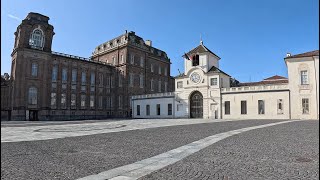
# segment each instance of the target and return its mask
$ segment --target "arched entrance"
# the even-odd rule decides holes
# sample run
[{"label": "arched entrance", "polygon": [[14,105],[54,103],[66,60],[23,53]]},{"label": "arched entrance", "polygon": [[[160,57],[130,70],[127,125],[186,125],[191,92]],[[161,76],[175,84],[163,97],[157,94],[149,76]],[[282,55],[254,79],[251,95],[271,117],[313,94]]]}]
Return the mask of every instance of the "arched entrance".
[{"label": "arched entrance", "polygon": [[203,98],[202,94],[198,91],[196,91],[192,93],[190,97],[190,117],[193,118],[203,118]]}]

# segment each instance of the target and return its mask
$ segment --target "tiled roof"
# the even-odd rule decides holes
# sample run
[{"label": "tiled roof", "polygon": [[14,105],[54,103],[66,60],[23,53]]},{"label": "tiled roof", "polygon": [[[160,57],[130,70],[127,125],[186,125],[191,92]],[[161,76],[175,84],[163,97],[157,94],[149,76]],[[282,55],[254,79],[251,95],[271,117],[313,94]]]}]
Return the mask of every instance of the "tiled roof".
[{"label": "tiled roof", "polygon": [[303,53],[290,56],[285,58],[286,59],[293,58],[306,57],[319,56],[319,50],[316,50],[312,51]]},{"label": "tiled roof", "polygon": [[239,83],[239,86],[250,86],[261,85],[280,84],[284,84],[288,83],[288,79],[285,77],[277,75],[270,77],[258,82],[251,82]]},{"label": "tiled roof", "polygon": [[214,66],[208,71],[208,73],[213,72],[222,73],[230,77],[232,77],[218,68]]},{"label": "tiled roof", "polygon": [[187,53],[189,55],[196,53],[201,53],[208,52],[212,54],[220,59],[220,57],[216,55],[216,54],[211,51],[205,46],[201,43],[201,44]]}]

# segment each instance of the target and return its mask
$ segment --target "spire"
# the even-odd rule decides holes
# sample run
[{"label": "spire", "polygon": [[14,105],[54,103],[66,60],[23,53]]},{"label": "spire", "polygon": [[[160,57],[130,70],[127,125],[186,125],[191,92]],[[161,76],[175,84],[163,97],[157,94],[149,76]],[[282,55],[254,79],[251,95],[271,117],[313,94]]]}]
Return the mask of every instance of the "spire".
[{"label": "spire", "polygon": [[203,45],[202,36],[201,32],[200,35],[200,45]]}]

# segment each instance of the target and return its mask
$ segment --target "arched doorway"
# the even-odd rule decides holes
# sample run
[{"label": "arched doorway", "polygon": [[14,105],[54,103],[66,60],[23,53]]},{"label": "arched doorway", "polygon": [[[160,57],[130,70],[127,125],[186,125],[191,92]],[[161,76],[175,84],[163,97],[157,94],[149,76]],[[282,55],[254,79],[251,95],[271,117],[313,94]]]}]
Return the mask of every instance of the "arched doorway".
[{"label": "arched doorway", "polygon": [[203,98],[202,94],[198,91],[196,91],[192,93],[190,97],[190,117],[193,118],[203,118]]}]

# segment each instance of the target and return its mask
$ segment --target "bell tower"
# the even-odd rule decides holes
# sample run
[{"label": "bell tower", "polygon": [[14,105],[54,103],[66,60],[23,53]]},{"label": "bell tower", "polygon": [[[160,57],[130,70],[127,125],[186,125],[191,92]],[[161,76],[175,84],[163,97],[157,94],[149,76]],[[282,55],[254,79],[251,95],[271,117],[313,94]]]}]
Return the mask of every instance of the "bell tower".
[{"label": "bell tower", "polygon": [[13,50],[13,54],[16,50],[23,48],[28,48],[35,49],[47,52],[51,52],[52,42],[54,33],[53,31],[54,27],[48,23],[49,19],[49,17],[36,13],[30,12],[27,16],[17,28],[16,32],[14,33],[15,37],[15,41]]}]

